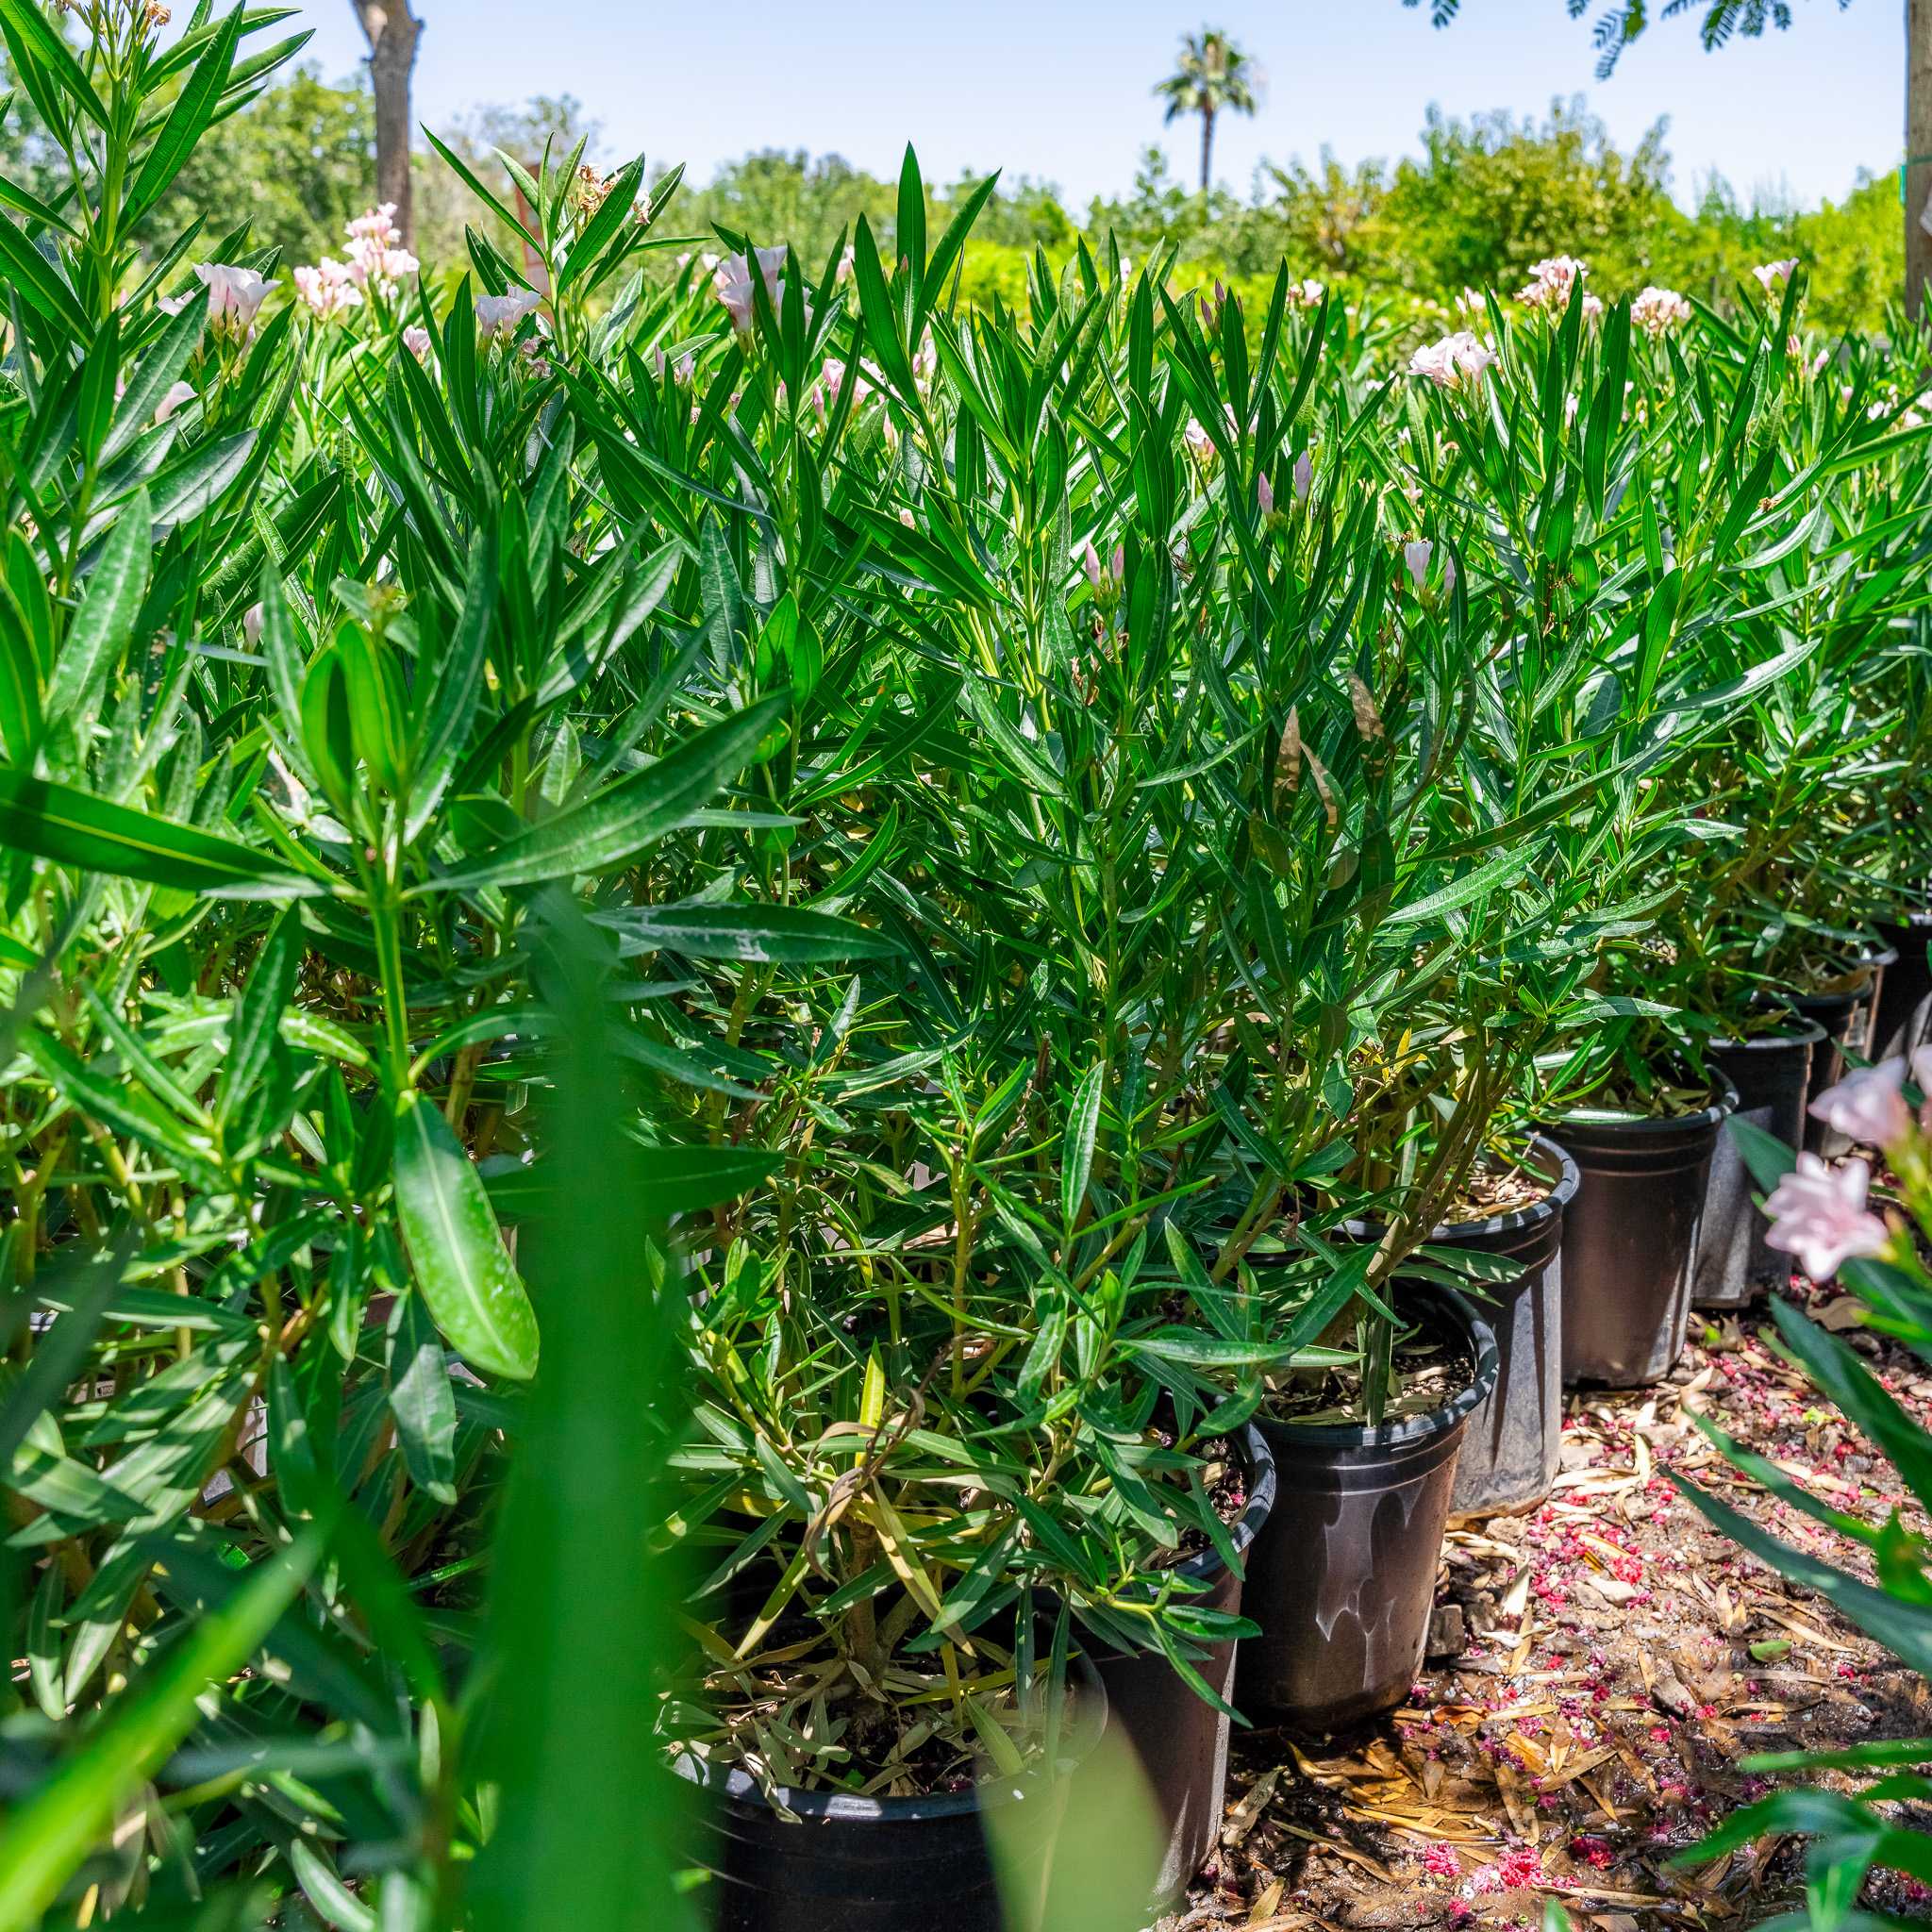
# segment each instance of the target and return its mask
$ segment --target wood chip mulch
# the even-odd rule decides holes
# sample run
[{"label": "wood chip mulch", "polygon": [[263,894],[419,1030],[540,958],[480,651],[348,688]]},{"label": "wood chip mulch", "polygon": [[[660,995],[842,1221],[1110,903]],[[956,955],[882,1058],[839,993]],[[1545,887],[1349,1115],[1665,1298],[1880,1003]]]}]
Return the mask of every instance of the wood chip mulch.
[{"label": "wood chip mulch", "polygon": [[[1878,1524],[1896,1507],[1909,1530],[1928,1525],[1891,1471],[1774,1349],[1763,1309],[1693,1320],[1692,1344],[1668,1382],[1644,1391],[1571,1397],[1557,1488],[1541,1510],[1452,1529],[1444,1547],[1428,1666],[1405,1707],[1370,1731],[1310,1748],[1271,1731],[1238,1732],[1221,1848],[1161,1932],[1537,1927],[1549,1899],[1603,1931],[1754,1924],[1802,1902],[1803,1843],[1779,1840],[1696,1867],[1672,1861],[1732,1809],[1773,1787],[1739,1767],[1750,1754],[1932,1734],[1932,1691],[1814,1593],[1791,1587],[1706,1525],[1662,1474],[1680,1471],[1801,1548],[1869,1575],[1859,1546],[1799,1516],[1728,1466],[1690,1422],[1706,1414],[1840,1509]],[[1851,1301],[1798,1282],[1792,1293],[1830,1326],[1848,1330],[1904,1407],[1932,1422],[1932,1369],[1856,1325]],[[1932,1894],[1915,1882],[1875,1874],[1864,1900],[1876,1909],[1932,1920]]]}]

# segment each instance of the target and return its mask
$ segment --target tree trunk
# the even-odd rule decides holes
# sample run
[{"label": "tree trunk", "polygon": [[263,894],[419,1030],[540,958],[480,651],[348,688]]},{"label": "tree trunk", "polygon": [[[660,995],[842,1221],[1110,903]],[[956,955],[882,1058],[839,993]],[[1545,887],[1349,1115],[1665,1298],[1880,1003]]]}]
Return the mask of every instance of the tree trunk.
[{"label": "tree trunk", "polygon": [[[1213,134],[1214,111],[1205,107],[1202,111],[1201,166],[1200,190],[1204,201],[1208,196],[1211,186],[1211,150]],[[1932,0],[1917,0],[1917,3],[1932,8]]]},{"label": "tree trunk", "polygon": [[407,245],[414,242],[410,150],[413,126],[410,95],[412,72],[423,23],[412,11],[411,0],[350,0],[370,46],[370,63],[375,109],[377,202],[395,204],[395,222]]},{"label": "tree trunk", "polygon": [[1923,310],[1927,278],[1932,278],[1932,236],[1922,223],[1932,208],[1932,0],[1906,0],[1907,54],[1906,162],[1904,184],[1906,235],[1905,254],[1907,312],[1916,318]]}]

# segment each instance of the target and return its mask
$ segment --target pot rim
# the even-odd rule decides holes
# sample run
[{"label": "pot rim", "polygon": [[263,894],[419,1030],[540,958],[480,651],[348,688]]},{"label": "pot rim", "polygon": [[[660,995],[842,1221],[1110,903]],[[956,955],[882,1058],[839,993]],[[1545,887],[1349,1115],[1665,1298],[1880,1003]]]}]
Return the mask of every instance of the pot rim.
[{"label": "pot rim", "polygon": [[[1250,1478],[1248,1500],[1240,1516],[1227,1527],[1237,1555],[1244,1557],[1271,1516],[1278,1494],[1278,1472],[1273,1452],[1262,1431],[1252,1419],[1241,1427],[1237,1440],[1248,1465]],[[1219,1549],[1211,1543],[1165,1574],[1198,1582],[1210,1582],[1226,1574],[1227,1566]]]},{"label": "pot rim", "polygon": [[1845,970],[1840,978],[1849,982],[1829,990],[1786,988],[1774,992],[1774,997],[1801,1011],[1803,1002],[1818,1006],[1831,1006],[1841,1002],[1856,1004],[1869,990],[1880,963],[1880,949],[1875,941],[1852,951],[1828,956],[1833,962],[1842,962]]},{"label": "pot rim", "polygon": [[1574,1114],[1557,1116],[1548,1126],[1551,1134],[1560,1133],[1567,1124],[1588,1131],[1641,1137],[1649,1134],[1678,1133],[1721,1125],[1742,1104],[1737,1089],[1729,1080],[1721,1076],[1712,1085],[1713,1099],[1709,1105],[1694,1113],[1663,1116],[1616,1117],[1598,1120],[1581,1118]]},{"label": "pot rim", "polygon": [[1707,1043],[1707,1050],[1740,1053],[1790,1048],[1801,1044],[1812,1046],[1828,1037],[1826,1030],[1819,1021],[1793,1012],[1790,1017],[1803,1030],[1738,1039],[1727,1037],[1713,1037]]},{"label": "pot rim", "polygon": [[[1568,1207],[1580,1189],[1581,1172],[1567,1152],[1545,1133],[1537,1130],[1530,1135],[1529,1152],[1543,1157],[1543,1178],[1551,1182],[1550,1191],[1530,1205],[1474,1221],[1439,1222],[1424,1238],[1424,1245],[1460,1244],[1510,1232],[1545,1221]],[[1384,1222],[1352,1217],[1341,1224],[1353,1241],[1378,1240],[1388,1224]],[[1547,1171],[1554,1166],[1554,1177]]]},{"label": "pot rim", "polygon": [[1500,1356],[1493,1330],[1462,1293],[1434,1282],[1407,1281],[1398,1283],[1408,1297],[1435,1304],[1460,1331],[1476,1357],[1472,1381],[1437,1409],[1373,1428],[1353,1424],[1303,1424],[1263,1416],[1268,1425],[1300,1445],[1320,1449],[1372,1450],[1407,1448],[1435,1440],[1459,1426],[1491,1396],[1499,1376]]},{"label": "pot rim", "polygon": [[[1016,1802],[1024,1796],[1024,1789],[1004,1774],[975,1782],[964,1792],[932,1793],[918,1797],[865,1797],[847,1791],[777,1786],[779,1800],[802,1822],[858,1825],[906,1824],[958,1819],[979,1811],[986,1802]],[[741,1768],[711,1763],[686,1747],[669,1761],[675,1774],[706,1793],[776,1814],[774,1807],[754,1778]],[[1080,1695],[1075,1721],[1066,1736],[1074,1761],[1088,1757],[1110,1721],[1104,1683],[1091,1659],[1077,1651],[1069,1656],[1070,1671],[1078,1675]]]}]

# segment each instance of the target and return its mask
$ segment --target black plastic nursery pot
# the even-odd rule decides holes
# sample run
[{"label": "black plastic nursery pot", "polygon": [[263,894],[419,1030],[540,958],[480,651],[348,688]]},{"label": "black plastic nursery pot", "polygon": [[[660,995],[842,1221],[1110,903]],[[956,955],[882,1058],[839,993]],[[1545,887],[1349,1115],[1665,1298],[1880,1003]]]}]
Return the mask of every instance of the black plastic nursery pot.
[{"label": "black plastic nursery pot", "polygon": [[1928,949],[1932,949],[1932,909],[1913,913],[1901,922],[1880,922],[1875,928],[1882,944],[1897,956],[1888,966],[1874,998],[1870,1058],[1874,1060],[1908,1056],[1932,1037],[1932,960],[1928,960]]},{"label": "black plastic nursery pot", "polygon": [[1562,1245],[1562,1332],[1564,1382],[1638,1387],[1666,1375],[1683,1351],[1688,1330],[1693,1264],[1715,1142],[1737,1097],[1727,1087],[1718,1101],[1695,1114],[1660,1118],[1568,1116],[1549,1128],[1580,1169],[1581,1186],[1565,1217]]},{"label": "black plastic nursery pot", "polygon": [[[1109,1723],[1119,1724],[1139,1756],[1170,1834],[1158,1881],[1159,1898],[1174,1898],[1207,1859],[1223,1823],[1231,1721],[1200,1697],[1158,1653],[1099,1655],[1094,1659],[1108,1696]],[[1276,1465],[1263,1431],[1250,1424],[1240,1443],[1246,1469],[1247,1502],[1230,1529],[1231,1541],[1244,1561],[1271,1517],[1277,1495]],[[1206,1593],[1187,1599],[1200,1607],[1240,1614],[1243,1601],[1243,1576],[1211,1548],[1176,1566],[1176,1574],[1207,1586]],[[1189,1660],[1224,1702],[1235,1701],[1236,1641],[1215,1643]]]},{"label": "black plastic nursery pot", "polygon": [[1826,1037],[1813,1047],[1807,1082],[1803,1147],[1825,1156],[1842,1155],[1851,1145],[1846,1138],[1808,1113],[1808,1103],[1842,1078],[1847,1067],[1846,1049],[1863,1056],[1870,1040],[1872,974],[1868,961],[1849,970],[1848,983],[1825,991],[1786,994],[1785,1003],[1802,1018],[1817,1023]]},{"label": "black plastic nursery pot", "polygon": [[[1457,1459],[1451,1507],[1452,1519],[1534,1507],[1548,1495],[1558,1470],[1562,1408],[1561,1253],[1563,1216],[1579,1187],[1579,1171],[1560,1147],[1541,1135],[1532,1141],[1524,1166],[1549,1188],[1543,1198],[1526,1208],[1475,1221],[1440,1224],[1427,1238],[1429,1245],[1464,1247],[1517,1260],[1523,1272],[1503,1282],[1483,1281],[1476,1291],[1481,1314],[1492,1330],[1500,1361],[1495,1388],[1470,1419]],[[1360,1239],[1378,1238],[1380,1229],[1368,1223],[1349,1223],[1347,1231]]]},{"label": "black plastic nursery pot", "polygon": [[[1696,1307],[1715,1309],[1739,1308],[1790,1280],[1791,1257],[1770,1248],[1766,1239],[1771,1225],[1755,1200],[1753,1178],[1729,1133],[1721,1131],[1712,1154],[1693,1269],[1692,1300]],[[1736,1116],[1794,1149],[1803,1145],[1811,1057],[1825,1036],[1823,1027],[1813,1021],[1793,1021],[1784,1032],[1766,1037],[1711,1041],[1706,1051],[1710,1061],[1731,1083],[1740,1097]]]},{"label": "black plastic nursery pot", "polygon": [[[821,1790],[780,1790],[786,1819],[741,1769],[707,1766],[688,1756],[676,1760],[677,1772],[700,1790],[694,1861],[710,1875],[696,1894],[700,1922],[715,1932],[912,1932],[912,1928],[943,1926],[946,1932],[1002,1932],[1006,1924],[982,1823],[982,1808],[994,1805],[1028,1807],[1024,1838],[1042,1869],[1051,1855],[1057,1805],[1052,1791],[995,1778],[962,1792],[906,1798],[871,1798]],[[1108,1724],[1106,1694],[1092,1667],[1076,1658],[1082,1679],[1073,1749],[1082,1756]]]},{"label": "black plastic nursery pot", "polygon": [[1497,1344],[1489,1325],[1462,1296],[1445,1289],[1418,1284],[1404,1292],[1404,1308],[1467,1345],[1475,1364],[1470,1384],[1436,1410],[1374,1428],[1338,1424],[1298,1425],[1263,1417],[1258,1424],[1275,1458],[1278,1488],[1274,1513],[1250,1556],[1242,1611],[1262,1632],[1239,1645],[1236,1704],[1250,1719],[1272,1721],[1307,1735],[1327,1735],[1392,1709],[1407,1695],[1422,1662],[1457,1457],[1471,1418],[1496,1388]]}]

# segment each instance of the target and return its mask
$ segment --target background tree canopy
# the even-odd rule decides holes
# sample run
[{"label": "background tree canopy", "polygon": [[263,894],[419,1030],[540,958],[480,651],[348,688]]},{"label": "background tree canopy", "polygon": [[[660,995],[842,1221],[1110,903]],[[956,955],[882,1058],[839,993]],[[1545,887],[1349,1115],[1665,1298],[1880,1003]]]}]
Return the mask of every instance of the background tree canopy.
[{"label": "background tree canopy", "polygon": [[[1081,233],[1100,251],[1109,232],[1136,258],[1172,238],[1185,265],[1204,280],[1272,276],[1276,266],[1434,308],[1466,286],[1518,287],[1536,258],[1568,252],[1591,262],[1594,288],[1608,295],[1657,281],[1725,303],[1753,262],[1795,253],[1810,265],[1812,317],[1829,328],[1877,327],[1904,273],[1895,176],[1866,175],[1843,200],[1808,210],[1741,193],[1720,176],[1705,182],[1690,213],[1673,197],[1664,123],[1626,154],[1578,98],[1537,118],[1499,111],[1461,120],[1430,111],[1417,158],[1346,165],[1329,153],[1260,170],[1245,199],[1222,189],[1203,196],[1150,147],[1125,193],[1069,210],[1052,185],[1024,176],[1005,182],[975,225],[964,270],[969,295],[1019,298],[1033,249],[1061,259]],[[343,224],[368,201],[375,177],[375,121],[366,84],[331,85],[308,66],[213,129],[174,187],[159,232],[170,232],[200,211],[223,234],[246,216],[258,244],[278,244],[291,263],[339,249]],[[836,156],[773,149],[749,154],[679,197],[680,227],[695,249],[715,248],[714,223],[763,242],[790,240],[815,267],[862,214],[883,235],[893,229],[898,188]],[[564,154],[586,133],[596,158],[599,129],[572,96],[481,107],[439,133],[465,158],[483,160],[497,147],[534,163],[548,139]],[[462,259],[464,227],[484,215],[454,173],[418,158],[418,250],[432,268]],[[0,126],[0,166],[45,177],[48,158],[20,99]],[[941,223],[976,176],[928,190],[928,220]]]}]

